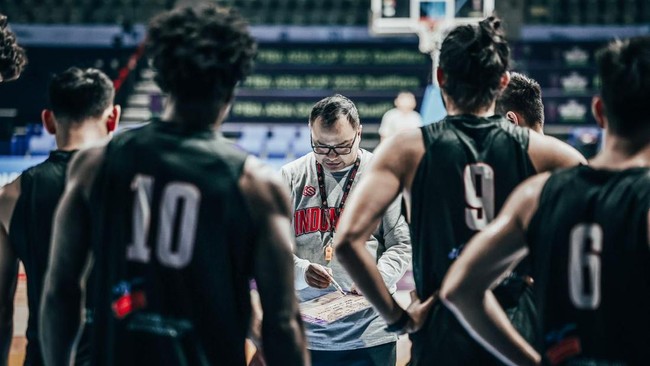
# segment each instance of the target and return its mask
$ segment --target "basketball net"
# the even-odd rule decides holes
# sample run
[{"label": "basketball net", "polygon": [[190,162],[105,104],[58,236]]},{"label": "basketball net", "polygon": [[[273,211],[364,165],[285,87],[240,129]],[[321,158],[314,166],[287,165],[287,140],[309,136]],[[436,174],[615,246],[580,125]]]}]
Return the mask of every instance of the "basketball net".
[{"label": "basketball net", "polygon": [[443,38],[444,32],[448,27],[448,22],[444,19],[421,19],[416,26],[416,31],[419,38],[419,51],[430,56],[432,60],[432,84],[437,85],[436,70],[438,66],[440,49]]}]

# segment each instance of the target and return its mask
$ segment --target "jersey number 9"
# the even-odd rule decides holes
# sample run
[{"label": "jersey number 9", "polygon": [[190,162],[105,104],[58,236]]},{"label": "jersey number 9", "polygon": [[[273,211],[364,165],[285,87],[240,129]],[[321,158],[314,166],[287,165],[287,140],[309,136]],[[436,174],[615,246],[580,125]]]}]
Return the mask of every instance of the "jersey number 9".
[{"label": "jersey number 9", "polygon": [[465,201],[465,222],[470,229],[475,231],[482,230],[494,217],[495,198],[494,197],[494,171],[489,165],[482,163],[470,164],[465,166],[464,173]]}]

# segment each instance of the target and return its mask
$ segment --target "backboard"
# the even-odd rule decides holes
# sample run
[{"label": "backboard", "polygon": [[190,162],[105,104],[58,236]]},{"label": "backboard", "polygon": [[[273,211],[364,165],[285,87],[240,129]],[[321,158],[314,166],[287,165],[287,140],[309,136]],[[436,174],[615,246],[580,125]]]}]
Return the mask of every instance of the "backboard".
[{"label": "backboard", "polygon": [[371,11],[370,30],[372,34],[380,36],[385,35],[417,34],[422,23],[445,23],[447,26],[477,22],[493,13],[495,0],[371,0]]},{"label": "backboard", "polygon": [[412,19],[411,0],[371,0],[371,7],[370,32],[375,35],[391,35],[414,34]]},{"label": "backboard", "polygon": [[[495,0],[372,0],[371,5],[372,17],[370,23],[370,33],[379,36],[417,34],[419,38],[418,47],[421,53],[429,54],[432,60],[432,75],[434,75],[438,64],[438,57],[439,49],[445,34],[456,25],[476,23],[493,13]],[[433,77],[432,84],[428,86],[425,92],[420,112],[425,123],[441,120],[446,114],[441,92],[436,80]]]},{"label": "backboard", "polygon": [[477,22],[493,14],[495,4],[495,0],[455,0],[455,11],[454,20],[457,24]]}]

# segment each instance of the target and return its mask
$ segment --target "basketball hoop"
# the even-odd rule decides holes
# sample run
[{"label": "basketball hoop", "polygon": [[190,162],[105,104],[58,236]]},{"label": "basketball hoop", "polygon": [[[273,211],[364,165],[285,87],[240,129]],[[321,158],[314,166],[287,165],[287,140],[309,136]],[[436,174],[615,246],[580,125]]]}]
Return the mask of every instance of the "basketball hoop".
[{"label": "basketball hoop", "polygon": [[449,23],[446,19],[421,18],[418,23],[415,30],[419,38],[418,48],[421,53],[427,54],[431,57],[432,63],[432,83],[437,86],[437,81],[435,75],[438,65],[440,48],[444,37],[444,32]]},{"label": "basketball hoop", "polygon": [[440,30],[445,22],[444,19],[439,19],[423,18],[418,22],[415,30],[419,38],[419,49],[421,53],[429,54],[439,47],[442,39]]}]

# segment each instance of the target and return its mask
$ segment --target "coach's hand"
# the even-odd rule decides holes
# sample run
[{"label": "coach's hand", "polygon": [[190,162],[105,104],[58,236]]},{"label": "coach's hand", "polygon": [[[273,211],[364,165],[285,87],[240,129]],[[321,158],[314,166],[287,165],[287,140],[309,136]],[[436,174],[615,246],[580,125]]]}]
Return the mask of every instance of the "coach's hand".
[{"label": "coach's hand", "polygon": [[363,294],[360,289],[355,285],[357,284],[353,284],[350,290],[350,293],[361,296],[363,296]]},{"label": "coach's hand", "polygon": [[307,268],[305,275],[305,279],[308,285],[312,287],[320,289],[324,289],[329,287],[331,283],[331,269],[322,266],[318,264],[311,263]]}]

